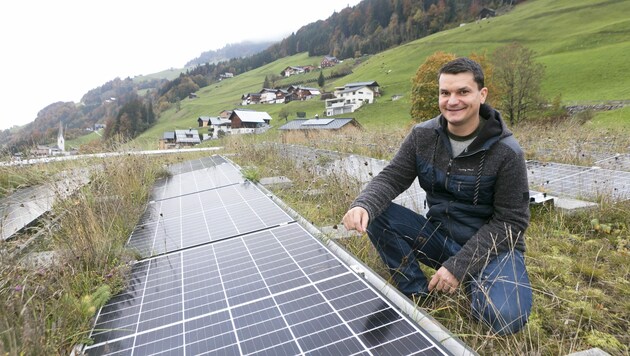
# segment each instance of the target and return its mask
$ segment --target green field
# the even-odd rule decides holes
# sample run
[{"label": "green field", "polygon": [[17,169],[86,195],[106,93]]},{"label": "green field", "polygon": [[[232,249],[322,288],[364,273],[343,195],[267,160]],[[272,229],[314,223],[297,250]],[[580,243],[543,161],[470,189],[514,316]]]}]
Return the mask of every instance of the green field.
[{"label": "green field", "polygon": [[[564,104],[630,99],[630,61],[626,58],[630,51],[630,1],[613,1],[571,0],[551,1],[538,0],[525,2],[506,14],[490,19],[471,23],[405,44],[375,55],[362,57],[349,76],[325,83],[325,90],[351,82],[376,80],[381,87],[383,95],[375,104],[364,107],[352,114],[365,128],[404,127],[410,122],[410,99],[411,79],[426,57],[437,51],[451,52],[457,55],[490,54],[495,48],[516,41],[535,51],[538,61],[545,66],[545,75],[542,85],[543,93],[549,100],[560,94]],[[320,57],[310,57],[305,53],[282,59],[227,80],[212,84],[199,90],[197,99],[183,99],[178,111],[173,108],[162,113],[157,124],[139,137],[136,142],[140,147],[155,148],[157,140],[165,131],[195,127],[198,116],[216,116],[221,111],[240,107],[240,99],[243,94],[259,91],[266,76],[277,75],[287,66],[319,63]],[[277,128],[283,124],[277,114],[286,106],[291,112],[304,111],[311,117],[324,111],[324,102],[315,99],[311,101],[269,105],[251,105],[248,109],[268,112],[276,120],[271,123]],[[630,118],[625,110],[618,113],[603,113],[591,125],[600,122],[619,127],[630,127]],[[316,78],[317,72],[282,80],[279,85],[288,85],[292,81]],[[393,94],[403,95],[402,99],[395,101],[390,100]],[[306,86],[317,86],[313,83]]]}]

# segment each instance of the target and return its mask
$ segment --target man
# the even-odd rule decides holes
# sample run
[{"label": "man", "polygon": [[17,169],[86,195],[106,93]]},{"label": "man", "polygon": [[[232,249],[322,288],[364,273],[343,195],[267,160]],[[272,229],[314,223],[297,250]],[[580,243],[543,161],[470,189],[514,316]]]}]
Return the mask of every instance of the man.
[{"label": "man", "polygon": [[[471,310],[474,317],[490,325],[494,332],[503,335],[517,332],[525,325],[531,309],[532,293],[524,262],[524,235],[529,223],[529,191],[524,154],[498,112],[485,103],[488,91],[484,84],[484,74],[479,64],[467,58],[458,58],[444,65],[438,73],[440,115],[413,127],[393,159],[367,186],[351,205],[343,220],[346,229],[366,232],[391,272],[392,278],[401,292],[411,298],[433,295],[436,291],[453,294],[462,284],[471,301]],[[391,201],[410,186],[417,177],[425,193],[429,210],[425,217]],[[418,261],[437,270],[429,281],[421,270]]]}]

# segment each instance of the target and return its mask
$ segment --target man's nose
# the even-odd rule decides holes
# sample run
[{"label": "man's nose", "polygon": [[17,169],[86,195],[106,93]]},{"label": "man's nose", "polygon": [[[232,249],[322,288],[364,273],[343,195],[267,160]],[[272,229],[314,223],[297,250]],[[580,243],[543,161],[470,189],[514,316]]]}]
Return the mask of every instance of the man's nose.
[{"label": "man's nose", "polygon": [[449,95],[449,96],[447,101],[449,105],[453,105],[458,103],[458,99],[456,95],[454,94]]}]

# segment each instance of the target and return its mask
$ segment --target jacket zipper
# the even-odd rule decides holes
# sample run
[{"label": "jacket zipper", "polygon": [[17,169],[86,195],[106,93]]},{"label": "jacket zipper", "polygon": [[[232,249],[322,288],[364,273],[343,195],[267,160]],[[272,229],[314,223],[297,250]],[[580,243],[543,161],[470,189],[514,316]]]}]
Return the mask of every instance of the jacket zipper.
[{"label": "jacket zipper", "polygon": [[[447,192],[448,190],[448,184],[451,172],[452,165],[453,161],[453,158],[449,158],[449,161],[446,172],[445,185],[444,187]],[[447,218],[446,228],[450,235],[450,219],[449,212],[450,204],[451,202],[449,200],[446,207],[445,214]]]},{"label": "jacket zipper", "polygon": [[453,159],[451,158],[450,157],[446,172],[445,185],[444,187],[447,191],[448,189],[448,184],[451,172],[452,165]]}]

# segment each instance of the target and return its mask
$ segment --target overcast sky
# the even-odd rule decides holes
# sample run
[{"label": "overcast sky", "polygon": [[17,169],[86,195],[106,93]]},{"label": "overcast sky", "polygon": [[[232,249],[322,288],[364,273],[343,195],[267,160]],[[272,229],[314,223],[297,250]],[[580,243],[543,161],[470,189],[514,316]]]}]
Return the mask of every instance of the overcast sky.
[{"label": "overcast sky", "polygon": [[87,1],[83,0],[8,0],[0,3],[0,99],[0,129],[32,122],[39,111],[50,104],[60,101],[78,102],[85,93],[117,77],[123,78],[154,73],[170,68],[180,68],[203,52],[221,48],[227,44],[250,40],[280,40],[308,23],[328,18],[335,11],[358,4],[360,0],[322,0],[314,2],[300,2],[241,0],[224,1],[200,0],[161,1],[132,0]]}]

